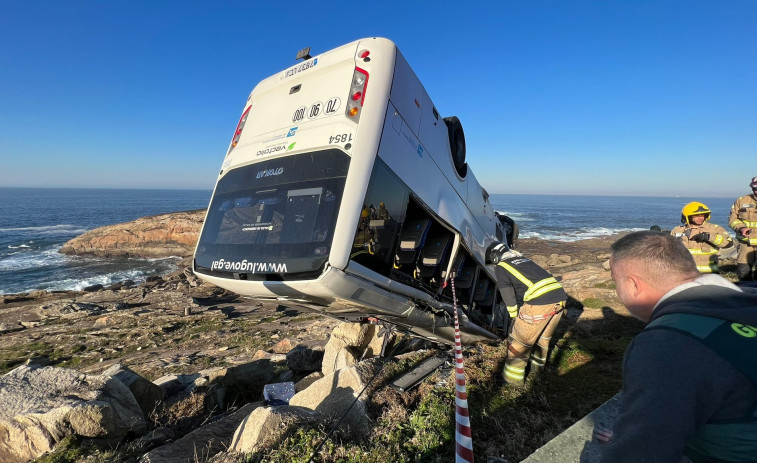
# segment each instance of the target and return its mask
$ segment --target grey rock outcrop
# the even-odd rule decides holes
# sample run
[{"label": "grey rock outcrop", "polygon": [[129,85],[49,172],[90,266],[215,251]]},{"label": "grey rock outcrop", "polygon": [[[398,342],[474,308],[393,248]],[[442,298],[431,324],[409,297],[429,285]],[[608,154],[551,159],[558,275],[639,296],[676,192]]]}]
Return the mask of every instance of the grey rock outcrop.
[{"label": "grey rock outcrop", "polygon": [[380,327],[374,325],[343,322],[335,327],[325,347],[322,365],[322,371],[325,375],[342,368],[354,365],[364,358],[369,358],[377,356],[381,353],[381,347],[384,340],[383,335],[379,336]]},{"label": "grey rock outcrop", "polygon": [[228,448],[237,427],[257,409],[263,402],[250,403],[222,418],[203,426],[172,443],[161,446],[147,453],[140,459],[140,463],[181,463],[199,461],[204,461],[207,457],[212,456]]},{"label": "grey rock outcrop", "polygon": [[305,389],[311,385],[316,381],[324,377],[323,373],[319,372],[314,372],[303,378],[295,384],[295,392],[299,392]]},{"label": "grey rock outcrop", "polygon": [[311,372],[320,370],[324,355],[325,347],[323,342],[308,343],[298,344],[286,354],[286,360],[287,366],[290,370],[298,372]]},{"label": "grey rock outcrop", "polygon": [[118,380],[130,389],[144,416],[149,416],[155,409],[159,402],[165,397],[161,387],[146,379],[130,369],[119,364],[115,364],[104,371],[101,375],[105,377],[112,377]]},{"label": "grey rock outcrop", "polygon": [[72,370],[53,367],[37,367],[21,366],[0,377],[0,434],[0,461],[7,463],[24,462],[36,458],[49,451],[62,439],[73,434],[85,437],[116,439],[123,437],[128,432],[143,433],[147,425],[141,410],[129,389],[118,380],[97,375],[85,375]]},{"label": "grey rock outcrop", "polygon": [[202,373],[194,373],[190,374],[173,374],[165,375],[153,381],[153,383],[160,388],[164,397],[168,397],[182,391],[188,391],[194,389],[196,380],[202,377]]},{"label": "grey rock outcrop", "polygon": [[367,385],[376,375],[380,367],[381,360],[371,359],[356,364],[330,373],[312,383],[309,387],[295,394],[289,402],[289,406],[299,406],[314,410],[331,420],[338,420],[343,414],[347,413],[343,426],[350,432],[359,433],[364,432],[369,426],[365,405],[367,399],[364,393],[350,409],[350,406]]},{"label": "grey rock outcrop", "polygon": [[374,326],[365,324],[341,322],[335,327],[326,345],[322,365],[322,372],[326,375],[345,367],[353,365],[357,362],[362,351],[369,342],[374,330]]},{"label": "grey rock outcrop", "polygon": [[239,426],[235,432],[231,443],[230,450],[235,452],[248,453],[273,446],[294,426],[316,423],[320,421],[321,417],[319,413],[304,407],[288,406],[278,406],[276,407],[261,407],[254,410]]}]

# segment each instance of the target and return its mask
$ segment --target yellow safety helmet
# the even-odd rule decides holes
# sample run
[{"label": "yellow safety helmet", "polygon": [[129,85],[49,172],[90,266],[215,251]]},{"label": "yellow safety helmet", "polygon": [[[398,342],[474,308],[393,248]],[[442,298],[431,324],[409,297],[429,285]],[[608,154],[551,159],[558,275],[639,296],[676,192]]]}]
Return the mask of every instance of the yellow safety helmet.
[{"label": "yellow safety helmet", "polygon": [[361,218],[367,218],[369,215],[370,214],[368,208],[364,208],[361,213]]},{"label": "yellow safety helmet", "polygon": [[690,218],[695,215],[705,214],[705,222],[709,220],[711,212],[707,206],[703,203],[694,201],[687,204],[682,208],[681,214],[681,222],[685,224],[690,224]]}]

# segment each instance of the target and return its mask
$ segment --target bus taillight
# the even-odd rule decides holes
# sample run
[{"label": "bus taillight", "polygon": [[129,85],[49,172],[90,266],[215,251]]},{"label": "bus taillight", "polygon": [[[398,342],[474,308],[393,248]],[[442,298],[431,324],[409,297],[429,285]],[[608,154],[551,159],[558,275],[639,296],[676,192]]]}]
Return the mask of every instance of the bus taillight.
[{"label": "bus taillight", "polygon": [[250,104],[243,113],[236,128],[229,150],[227,153],[227,155],[236,147],[238,143],[249,113],[251,108]]},{"label": "bus taillight", "polygon": [[351,89],[346,110],[346,115],[356,122],[358,122],[360,117],[360,110],[364,103],[368,77],[367,71],[356,67],[353,76]]}]

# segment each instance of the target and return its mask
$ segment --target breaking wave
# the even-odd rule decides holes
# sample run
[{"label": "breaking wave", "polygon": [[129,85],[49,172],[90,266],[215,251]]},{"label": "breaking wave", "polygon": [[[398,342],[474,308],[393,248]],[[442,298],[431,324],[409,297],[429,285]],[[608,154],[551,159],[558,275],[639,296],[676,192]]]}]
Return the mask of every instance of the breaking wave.
[{"label": "breaking wave", "polygon": [[31,227],[12,227],[0,228],[0,232],[30,232],[38,234],[52,234],[63,233],[80,234],[86,232],[88,229],[82,227],[77,225],[67,224],[57,224],[59,225],[54,225]]},{"label": "breaking wave", "polygon": [[128,280],[132,280],[138,283],[144,281],[148,273],[142,270],[123,270],[101,275],[95,275],[82,279],[75,279],[69,278],[50,282],[44,289],[51,291],[73,290],[80,291],[87,287],[99,284],[105,286],[113,284],[117,282]]},{"label": "breaking wave", "polygon": [[[60,246],[55,246],[36,252],[19,252],[4,258],[0,259],[0,271],[9,271],[22,270],[60,265],[70,258],[59,253]],[[9,248],[15,249],[22,248],[27,249],[31,247],[22,245],[15,248],[9,246]]]},{"label": "breaking wave", "polygon": [[554,230],[537,230],[520,231],[519,238],[535,238],[545,240],[559,241],[566,242],[570,242],[588,239],[609,236],[624,232],[648,230],[644,228],[608,228],[601,227],[597,228],[584,228],[572,231]]}]

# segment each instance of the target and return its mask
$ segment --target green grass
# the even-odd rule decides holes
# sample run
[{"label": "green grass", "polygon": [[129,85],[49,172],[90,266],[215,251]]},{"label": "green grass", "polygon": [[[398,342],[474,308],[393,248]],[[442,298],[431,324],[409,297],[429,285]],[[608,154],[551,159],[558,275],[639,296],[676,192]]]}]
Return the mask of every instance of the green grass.
[{"label": "green grass", "polygon": [[[485,461],[494,455],[514,462],[521,460],[615,394],[621,387],[621,363],[624,350],[642,325],[633,319],[608,311],[594,314],[592,318],[573,322],[563,319],[554,337],[557,341],[551,352],[547,369],[539,376],[529,375],[525,388],[497,385],[494,378],[503,367],[507,352],[505,344],[483,344],[466,349],[464,356],[476,461]],[[454,376],[449,369],[436,371],[428,380],[403,395],[387,385],[389,381],[429,355],[420,353],[410,358],[387,362],[372,388],[366,393],[367,407],[373,428],[367,436],[350,436],[339,431],[327,440],[314,461],[331,463],[444,462],[454,459]],[[163,336],[181,343],[223,330],[229,347],[265,348],[271,341],[255,327],[264,320],[236,320],[231,324],[218,319],[198,319],[185,322]],[[294,426],[271,448],[239,458],[238,462],[306,462],[330,429],[325,426]],[[12,364],[31,355],[46,355],[60,362],[73,362],[82,354],[116,341],[98,338],[93,347],[72,336],[73,341],[57,348],[49,343],[38,341],[0,351],[0,368],[12,368]],[[126,443],[117,451],[81,449],[78,441],[71,439],[58,446],[61,450],[39,462],[46,463],[101,462],[116,463],[137,461]],[[155,426],[164,425],[190,430],[195,428],[204,409],[200,396],[171,409],[167,408],[151,419]],[[586,308],[601,308],[608,304],[600,300],[590,298],[582,302]],[[290,335],[283,329],[279,334],[283,338]],[[132,351],[128,346],[116,355]]]},{"label": "green grass", "polygon": [[22,364],[28,359],[45,357],[49,359],[50,364],[63,367],[76,367],[82,365],[83,359],[78,355],[91,350],[87,345],[68,340],[54,344],[43,341],[36,341],[15,346],[0,349],[0,374],[5,373]]},{"label": "green grass", "polygon": [[600,299],[596,298],[590,298],[592,297],[588,298],[587,298],[582,301],[582,305],[586,308],[593,309],[599,309],[605,306],[608,306],[606,302]]},{"label": "green grass", "polygon": [[49,454],[34,460],[35,463],[66,463],[79,461],[86,456],[86,452],[79,447],[79,440],[74,436],[69,436],[59,442],[53,451]]},{"label": "green grass", "polygon": [[302,315],[294,317],[293,317],[289,320],[291,324],[292,323],[304,322],[316,320],[323,318],[323,316],[318,314],[312,314],[310,315]]},{"label": "green grass", "polygon": [[[510,461],[520,461],[545,443],[614,395],[621,387],[621,363],[624,350],[641,325],[628,317],[611,314],[605,318],[573,324],[564,320],[555,337],[561,341],[551,350],[549,366],[540,376],[530,375],[524,388],[497,385],[494,380],[506,357],[506,346],[502,344],[482,345],[465,350],[465,367],[476,460],[485,461],[492,456],[503,457]],[[371,393],[368,408],[372,415],[375,425],[369,436],[363,438],[331,437],[313,461],[322,462],[445,462],[454,459],[454,377],[439,371],[414,390],[402,395],[385,385]],[[326,430],[314,427],[300,427],[286,435],[272,450],[262,451],[248,456],[247,462],[306,462]],[[389,364],[382,376],[385,382],[404,370],[405,364]]]},{"label": "green grass", "polygon": [[594,286],[594,288],[603,289],[612,289],[612,290],[616,289],[616,285],[614,281],[611,280],[609,281],[597,283]]}]

